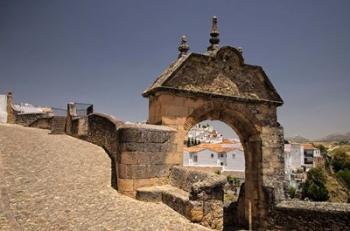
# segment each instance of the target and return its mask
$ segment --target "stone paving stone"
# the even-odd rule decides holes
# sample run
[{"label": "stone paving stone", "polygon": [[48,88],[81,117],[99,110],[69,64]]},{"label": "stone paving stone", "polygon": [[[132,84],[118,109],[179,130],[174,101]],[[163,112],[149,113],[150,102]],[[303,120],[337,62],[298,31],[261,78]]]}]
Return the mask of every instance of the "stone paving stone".
[{"label": "stone paving stone", "polygon": [[201,226],[192,223],[162,203],[150,203],[138,201],[120,194],[110,186],[111,178],[111,172],[110,159],[103,149],[84,141],[65,135],[49,135],[47,130],[28,128],[15,125],[0,125],[0,230],[66,230],[163,230],[209,230]]}]

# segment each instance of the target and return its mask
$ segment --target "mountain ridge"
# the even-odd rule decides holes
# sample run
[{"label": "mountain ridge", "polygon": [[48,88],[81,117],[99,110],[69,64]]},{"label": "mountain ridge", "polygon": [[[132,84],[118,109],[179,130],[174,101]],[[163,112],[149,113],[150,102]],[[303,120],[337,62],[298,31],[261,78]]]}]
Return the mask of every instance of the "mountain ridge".
[{"label": "mountain ridge", "polygon": [[292,142],[303,143],[315,141],[332,142],[346,141],[350,141],[350,132],[347,132],[343,133],[332,133],[323,137],[316,139],[310,139],[303,136],[299,135],[288,137],[285,139]]}]

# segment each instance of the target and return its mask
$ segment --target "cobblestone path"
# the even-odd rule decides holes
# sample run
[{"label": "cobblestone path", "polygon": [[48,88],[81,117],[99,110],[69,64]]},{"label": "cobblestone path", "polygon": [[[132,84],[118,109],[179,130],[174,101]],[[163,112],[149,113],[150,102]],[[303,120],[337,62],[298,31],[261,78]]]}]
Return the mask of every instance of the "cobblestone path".
[{"label": "cobblestone path", "polygon": [[49,135],[47,130],[20,127],[15,125],[0,125],[0,230],[14,231],[21,230],[121,230],[208,230],[203,227],[192,223],[165,205],[161,204],[141,202],[127,197],[120,194],[110,187],[110,159],[103,149],[89,143],[64,135]]}]

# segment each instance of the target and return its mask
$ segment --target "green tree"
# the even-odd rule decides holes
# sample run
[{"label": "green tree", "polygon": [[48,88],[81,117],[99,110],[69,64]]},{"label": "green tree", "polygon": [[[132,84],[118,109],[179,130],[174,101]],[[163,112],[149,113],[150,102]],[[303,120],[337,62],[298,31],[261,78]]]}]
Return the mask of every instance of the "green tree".
[{"label": "green tree", "polygon": [[338,149],[338,150],[335,151],[333,155],[332,161],[331,161],[333,169],[337,172],[340,170],[349,169],[350,169],[350,159],[349,155],[348,155],[343,151]]},{"label": "green tree", "polygon": [[316,146],[320,151],[321,155],[324,157],[328,154],[328,150],[324,145],[320,144],[321,145],[316,145]]},{"label": "green tree", "polygon": [[307,178],[302,188],[302,194],[303,198],[310,198],[311,200],[318,201],[327,201],[329,197],[329,194],[327,189],[325,185],[326,183],[326,176],[322,168],[313,168],[309,170],[307,174]]}]

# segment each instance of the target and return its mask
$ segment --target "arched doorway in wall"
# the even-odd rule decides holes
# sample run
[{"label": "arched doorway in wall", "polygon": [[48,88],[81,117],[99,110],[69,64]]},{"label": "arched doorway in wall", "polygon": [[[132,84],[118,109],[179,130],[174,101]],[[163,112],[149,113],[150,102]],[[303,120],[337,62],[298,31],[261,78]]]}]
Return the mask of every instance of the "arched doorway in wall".
[{"label": "arched doorway in wall", "polygon": [[[239,193],[237,215],[237,226],[247,228],[250,218],[254,224],[259,221],[260,214],[265,212],[261,203],[265,202],[262,180],[262,143],[260,135],[260,123],[252,114],[248,113],[246,109],[242,108],[239,110],[233,105],[226,108],[219,104],[210,104],[192,111],[192,113],[186,117],[182,126],[179,126],[179,130],[183,129],[178,135],[183,136],[182,140],[185,140],[186,135],[195,125],[207,120],[214,121],[219,121],[229,127],[238,137],[243,149],[245,163],[244,174],[244,187],[241,188],[242,193]],[[185,151],[185,145],[183,145],[183,151]]]},{"label": "arched doorway in wall", "polygon": [[240,187],[245,180],[245,160],[243,147],[238,136],[233,129],[223,122],[216,120],[206,120],[196,124],[187,131],[184,141],[183,166],[202,171],[209,172],[226,176],[228,181],[224,188],[225,194],[225,202],[232,202],[237,201]]}]

